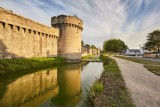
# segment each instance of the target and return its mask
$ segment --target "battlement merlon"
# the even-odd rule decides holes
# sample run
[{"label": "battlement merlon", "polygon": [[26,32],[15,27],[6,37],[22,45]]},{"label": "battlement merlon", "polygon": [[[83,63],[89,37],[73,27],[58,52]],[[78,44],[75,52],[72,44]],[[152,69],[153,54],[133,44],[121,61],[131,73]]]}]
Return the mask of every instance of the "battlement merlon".
[{"label": "battlement merlon", "polygon": [[0,22],[2,23],[9,24],[15,26],[19,26],[20,28],[24,28],[33,30],[35,31],[44,33],[52,35],[55,34],[53,35],[58,37],[59,35],[59,29],[57,28],[49,27],[44,25],[32,20],[16,14],[9,10],[3,9],[5,8],[0,7]]},{"label": "battlement merlon", "polygon": [[53,27],[57,25],[55,24],[59,24],[66,25],[67,23],[68,26],[72,26],[79,27],[82,31],[83,29],[83,21],[76,16],[72,16],[62,15],[58,15],[60,16],[55,16],[51,18],[51,23]]}]

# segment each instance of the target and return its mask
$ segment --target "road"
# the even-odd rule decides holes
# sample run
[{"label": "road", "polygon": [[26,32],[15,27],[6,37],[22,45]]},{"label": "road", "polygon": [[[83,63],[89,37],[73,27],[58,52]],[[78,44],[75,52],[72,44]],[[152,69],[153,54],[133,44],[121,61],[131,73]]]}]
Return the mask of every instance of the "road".
[{"label": "road", "polygon": [[127,88],[131,95],[133,100],[137,107],[160,107],[160,76],[158,76],[152,73],[145,68],[144,68],[142,64],[137,63],[122,59],[113,57],[111,58],[115,59],[121,71],[125,81]]}]

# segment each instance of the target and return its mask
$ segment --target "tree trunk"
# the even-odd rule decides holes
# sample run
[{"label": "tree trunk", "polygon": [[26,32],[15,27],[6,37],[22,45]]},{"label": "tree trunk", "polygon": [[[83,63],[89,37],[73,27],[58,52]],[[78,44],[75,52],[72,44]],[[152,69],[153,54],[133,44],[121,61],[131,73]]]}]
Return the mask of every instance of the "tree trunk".
[{"label": "tree trunk", "polygon": [[160,53],[160,45],[158,43],[158,53]]}]

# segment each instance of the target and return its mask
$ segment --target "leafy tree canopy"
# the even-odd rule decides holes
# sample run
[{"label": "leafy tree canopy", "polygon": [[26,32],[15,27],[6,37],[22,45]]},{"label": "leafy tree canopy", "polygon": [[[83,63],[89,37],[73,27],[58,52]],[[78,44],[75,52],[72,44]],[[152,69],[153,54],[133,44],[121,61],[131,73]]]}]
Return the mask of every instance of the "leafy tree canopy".
[{"label": "leafy tree canopy", "polygon": [[90,48],[90,45],[88,44],[86,44],[85,47]]},{"label": "leafy tree canopy", "polygon": [[84,41],[82,39],[81,44],[83,47],[84,45]]},{"label": "leafy tree canopy", "polygon": [[96,49],[96,46],[95,45],[91,45],[91,49],[92,48]]},{"label": "leafy tree canopy", "polygon": [[105,40],[103,44],[103,49],[104,51],[113,52],[122,52],[120,51],[124,50],[128,49],[128,46],[124,43],[125,42],[119,39],[111,39],[109,40]]},{"label": "leafy tree canopy", "polygon": [[160,30],[156,30],[148,34],[147,39],[147,41],[144,46],[145,48],[145,49],[157,51],[159,54],[160,52]]}]

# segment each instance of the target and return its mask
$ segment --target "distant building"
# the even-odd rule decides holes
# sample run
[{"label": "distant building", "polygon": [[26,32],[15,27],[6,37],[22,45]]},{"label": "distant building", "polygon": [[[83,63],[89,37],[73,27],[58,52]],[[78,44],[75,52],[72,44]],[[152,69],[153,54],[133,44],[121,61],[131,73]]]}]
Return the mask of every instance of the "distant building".
[{"label": "distant building", "polygon": [[130,56],[134,56],[141,55],[141,53],[139,49],[127,49],[126,53],[124,54]]},{"label": "distant building", "polygon": [[90,52],[89,48],[85,47],[86,46],[81,46],[81,56],[84,57],[82,56],[87,56]]},{"label": "distant building", "polygon": [[81,51],[82,53],[81,52],[82,57],[85,56],[89,55],[100,56],[100,51],[102,51],[98,48],[89,48],[84,46],[83,45],[81,50],[83,51]]},{"label": "distant building", "polygon": [[141,54],[147,53],[151,53],[151,51],[141,48],[139,50]]}]

